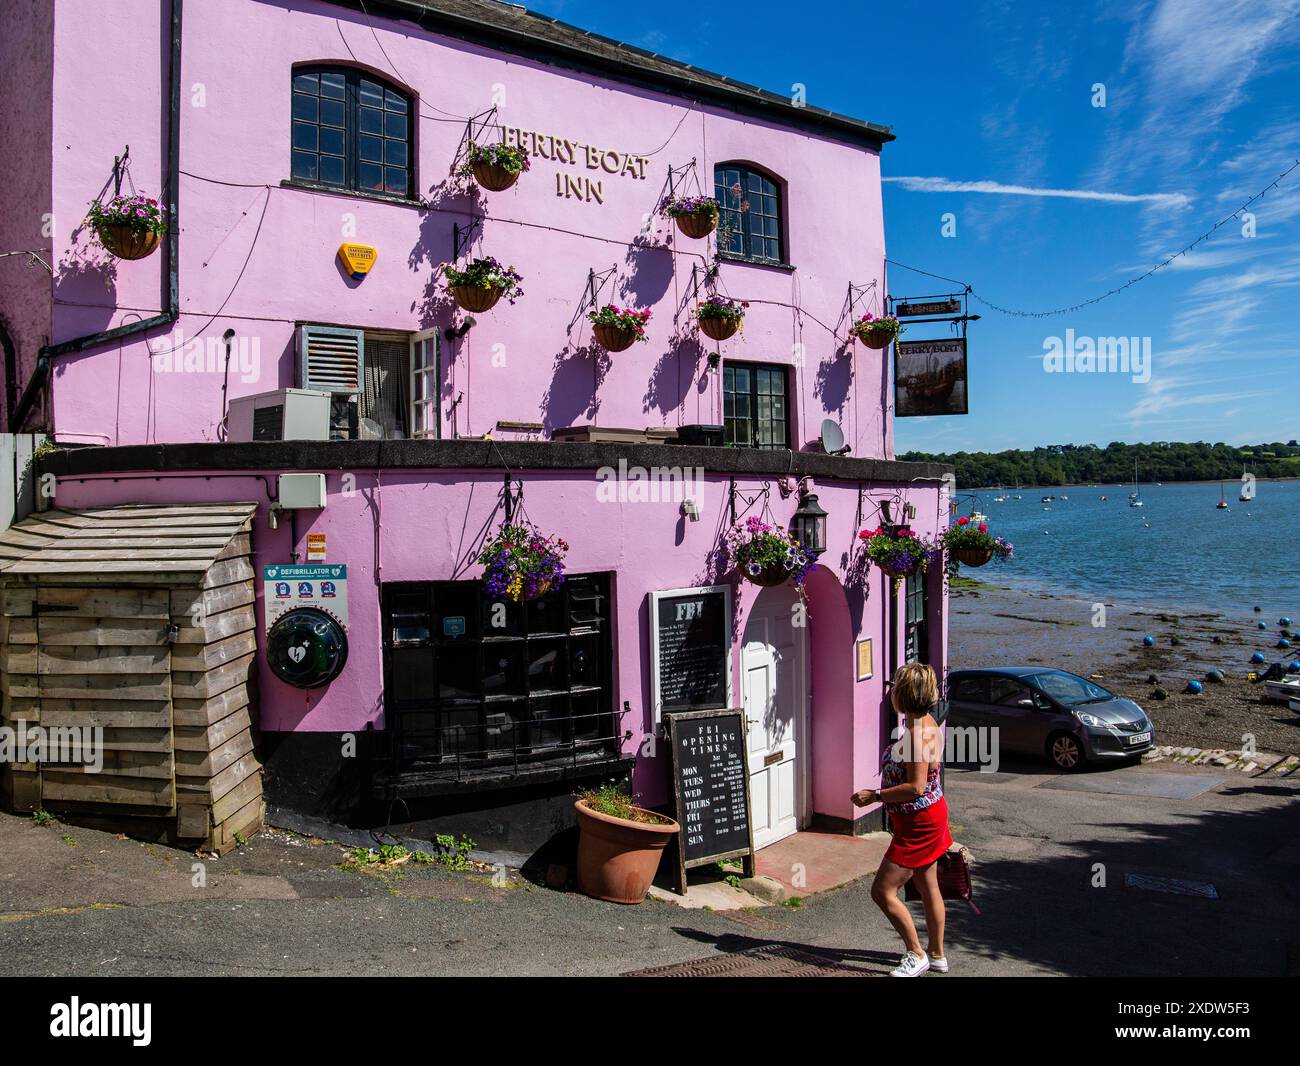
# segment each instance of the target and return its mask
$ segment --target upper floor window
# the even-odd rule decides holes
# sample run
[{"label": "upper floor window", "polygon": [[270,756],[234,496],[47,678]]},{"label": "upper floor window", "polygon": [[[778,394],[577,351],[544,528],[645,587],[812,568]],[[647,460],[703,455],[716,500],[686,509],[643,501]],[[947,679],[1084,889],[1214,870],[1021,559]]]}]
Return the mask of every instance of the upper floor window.
[{"label": "upper floor window", "polygon": [[292,85],[291,178],[344,189],[406,197],[412,195],[412,127],[413,109],[410,97],[364,72],[349,68],[301,67],[294,70]]},{"label": "upper floor window", "polygon": [[724,440],[725,445],[766,449],[781,449],[789,447],[789,422],[787,400],[787,368],[778,365],[727,363],[723,366]]},{"label": "upper floor window", "polygon": [[721,205],[718,233],[719,252],[767,262],[784,263],[781,189],[770,176],[744,165],[727,163],[715,167],[715,195]]}]

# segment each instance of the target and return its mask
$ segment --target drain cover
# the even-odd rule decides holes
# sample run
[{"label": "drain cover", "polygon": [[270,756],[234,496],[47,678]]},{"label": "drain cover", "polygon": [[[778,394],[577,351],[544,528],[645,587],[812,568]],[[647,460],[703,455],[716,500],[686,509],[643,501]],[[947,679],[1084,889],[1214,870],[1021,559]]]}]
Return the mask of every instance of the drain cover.
[{"label": "drain cover", "polygon": [[622,976],[652,977],[872,977],[883,976],[882,972],[845,965],[811,951],[780,945],[765,945],[740,952],[715,955],[691,961],[628,972]]},{"label": "drain cover", "polygon": [[1220,898],[1215,886],[1211,883],[1165,877],[1128,873],[1125,877],[1125,883],[1127,887],[1160,892],[1213,899]]}]

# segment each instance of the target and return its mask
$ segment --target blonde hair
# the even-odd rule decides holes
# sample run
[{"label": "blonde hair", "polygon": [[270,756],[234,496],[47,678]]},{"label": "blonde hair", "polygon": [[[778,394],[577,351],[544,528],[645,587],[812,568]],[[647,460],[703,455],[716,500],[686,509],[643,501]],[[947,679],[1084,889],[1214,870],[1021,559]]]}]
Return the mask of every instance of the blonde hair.
[{"label": "blonde hair", "polygon": [[910,717],[920,716],[928,712],[938,701],[938,687],[934,671],[929,665],[913,662],[900,666],[894,675],[890,702],[897,712]]}]

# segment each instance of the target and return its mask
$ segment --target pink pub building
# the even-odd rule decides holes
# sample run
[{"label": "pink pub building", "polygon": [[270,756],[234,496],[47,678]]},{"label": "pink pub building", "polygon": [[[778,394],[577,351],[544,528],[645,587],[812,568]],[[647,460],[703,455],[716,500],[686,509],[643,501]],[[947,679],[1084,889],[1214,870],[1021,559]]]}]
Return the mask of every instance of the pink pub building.
[{"label": "pink pub building", "polygon": [[[573,793],[612,778],[629,782],[638,804],[671,810],[670,766],[661,726],[673,710],[741,708],[747,737],[750,828],[758,848],[808,826],[855,834],[880,828],[879,810],[855,810],[850,793],[875,784],[889,729],[887,677],[906,658],[945,667],[947,619],[943,567],[897,582],[861,562],[859,531],[897,522],[934,537],[948,515],[947,467],[894,460],[890,354],[853,339],[851,321],[886,308],[880,160],[888,129],[774,94],[490,0],[15,0],[0,36],[4,142],[25,159],[5,185],[0,233],[0,262],[6,430],[48,435],[32,467],[39,515],[132,515],[146,574],[151,522],[177,558],[202,555],[205,515],[246,515],[247,565],[225,573],[248,590],[243,634],[232,616],[211,647],[227,684],[245,684],[254,746],[239,765],[261,777],[267,820],[298,829],[401,827],[414,835],[468,832],[486,855],[527,856],[573,824]],[[506,521],[567,541],[565,577],[525,604],[493,596],[478,555]],[[760,584],[734,567],[723,538],[751,516],[796,534],[819,560],[803,583]],[[117,195],[155,197],[168,224],[155,249],[106,247],[86,212]],[[452,299],[447,270],[488,256],[515,270],[522,290],[486,309]],[[619,351],[597,340],[588,313],[607,304],[651,311],[643,340]],[[529,166],[502,190],[467,166],[498,142],[526,151]],[[698,238],[659,209],[669,196],[716,197],[717,227]],[[713,296],[740,302],[744,324],[722,340],[703,333],[694,311]],[[122,692],[137,667],[121,662]],[[112,566],[91,578],[112,588]]]}]

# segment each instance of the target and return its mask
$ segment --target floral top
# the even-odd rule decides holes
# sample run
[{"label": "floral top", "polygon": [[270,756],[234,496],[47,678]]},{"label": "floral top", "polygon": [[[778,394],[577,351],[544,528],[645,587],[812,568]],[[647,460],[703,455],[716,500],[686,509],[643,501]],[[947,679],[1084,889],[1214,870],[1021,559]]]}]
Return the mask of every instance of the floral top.
[{"label": "floral top", "polygon": [[[890,813],[913,813],[928,808],[943,798],[943,791],[940,782],[939,763],[929,766],[925,790],[918,798],[901,803],[885,803],[886,810]],[[901,741],[896,741],[887,745],[882,759],[880,791],[908,782],[907,764],[896,756],[896,750],[901,746]]]}]

